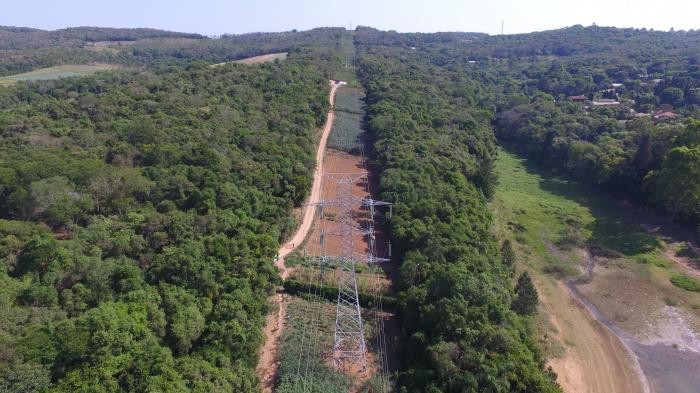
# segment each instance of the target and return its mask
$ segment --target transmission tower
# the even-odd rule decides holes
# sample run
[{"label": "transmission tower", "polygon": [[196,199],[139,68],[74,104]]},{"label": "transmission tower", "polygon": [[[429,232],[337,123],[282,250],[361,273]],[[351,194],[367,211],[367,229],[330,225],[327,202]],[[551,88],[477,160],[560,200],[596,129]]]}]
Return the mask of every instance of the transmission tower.
[{"label": "transmission tower", "polygon": [[[368,198],[360,198],[352,195],[352,188],[358,180],[366,178],[366,174],[351,174],[329,174],[328,176],[337,183],[337,189],[336,200],[322,200],[313,204],[319,207],[319,214],[322,219],[325,207],[332,207],[337,209],[337,230],[322,233],[321,244],[325,235],[335,235],[340,237],[340,247],[339,254],[323,256],[328,260],[336,261],[339,267],[338,290],[333,351],[333,358],[336,368],[340,369],[349,364],[359,365],[362,369],[366,369],[366,346],[357,284],[356,267],[358,262],[373,264],[388,260],[374,256],[375,236],[373,222],[376,206],[389,206],[390,210],[392,204]],[[353,249],[356,236],[368,236],[369,252],[365,254],[354,253]],[[369,210],[369,217],[367,228],[363,228],[355,221],[354,212],[357,208]]]},{"label": "transmission tower", "polygon": [[353,361],[361,361],[364,369],[364,357],[366,349],[363,331],[355,268],[356,261],[353,252],[355,229],[352,213],[353,206],[352,187],[355,182],[350,176],[343,176],[338,182],[338,189],[339,215],[338,219],[339,225],[338,234],[341,238],[341,247],[338,261],[340,265],[333,352],[333,356],[337,367],[340,367],[342,362],[348,360]]}]

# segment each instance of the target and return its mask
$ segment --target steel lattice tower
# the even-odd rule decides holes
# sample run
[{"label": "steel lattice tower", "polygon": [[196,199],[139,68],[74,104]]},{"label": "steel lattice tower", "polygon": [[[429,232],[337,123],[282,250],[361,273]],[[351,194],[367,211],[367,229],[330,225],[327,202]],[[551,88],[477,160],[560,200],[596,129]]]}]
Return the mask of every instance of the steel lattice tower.
[{"label": "steel lattice tower", "polygon": [[[349,361],[366,368],[366,346],[357,285],[356,264],[362,262],[370,264],[388,261],[388,259],[376,257],[374,253],[375,249],[375,237],[373,221],[376,206],[389,206],[391,215],[391,203],[379,201],[369,198],[360,198],[352,194],[353,185],[359,180],[366,179],[367,174],[334,173],[325,175],[338,184],[337,189],[336,200],[322,200],[310,204],[319,207],[319,218],[324,219],[324,208],[332,207],[337,209],[336,221],[339,227],[334,231],[321,231],[320,242],[323,246],[325,235],[332,235],[339,236],[341,246],[338,255],[323,255],[318,259],[321,267],[334,260],[339,266],[339,277],[333,352],[334,365],[338,368],[343,368]],[[355,236],[368,236],[369,254],[358,254],[353,251]],[[368,229],[361,228],[355,220],[354,211],[358,208],[368,208]]]},{"label": "steel lattice tower", "polygon": [[354,199],[352,195],[352,187],[356,181],[352,177],[345,175],[338,180],[337,196],[338,208],[338,219],[339,226],[337,234],[341,237],[341,248],[338,256],[339,270],[339,278],[333,353],[333,358],[338,368],[346,361],[360,361],[365,366],[365,354],[366,350],[358,292],[355,268],[357,260],[353,254],[354,237],[357,233],[353,219],[353,209]]}]

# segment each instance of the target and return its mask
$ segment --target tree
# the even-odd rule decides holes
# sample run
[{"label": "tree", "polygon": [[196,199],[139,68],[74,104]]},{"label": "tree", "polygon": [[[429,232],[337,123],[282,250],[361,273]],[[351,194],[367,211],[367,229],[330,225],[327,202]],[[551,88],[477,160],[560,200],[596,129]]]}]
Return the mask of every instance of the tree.
[{"label": "tree", "polygon": [[660,170],[650,172],[645,179],[652,194],[652,198],[668,212],[673,218],[698,219],[700,215],[700,181],[689,181],[689,179],[700,179],[700,146],[694,147],[681,146],[673,148],[666,158]]},{"label": "tree", "polygon": [[660,95],[660,99],[661,103],[664,103],[672,105],[677,106],[681,104],[684,96],[684,92],[680,88],[674,87],[668,87],[663,90]]},{"label": "tree", "polygon": [[506,239],[503,243],[501,249],[501,254],[503,262],[506,266],[511,267],[515,264],[516,260],[516,255],[513,249],[510,239]]},{"label": "tree", "polygon": [[536,314],[539,301],[537,292],[527,271],[525,271],[519,276],[515,291],[515,296],[512,301],[511,308],[517,313],[521,315],[531,315]]},{"label": "tree", "polygon": [[49,371],[44,366],[31,364],[20,364],[8,370],[3,370],[0,373],[0,392],[11,393],[43,392],[47,390],[50,385],[51,380]]},{"label": "tree", "polygon": [[693,105],[700,105],[700,88],[693,88],[689,93],[686,99],[688,104]]}]

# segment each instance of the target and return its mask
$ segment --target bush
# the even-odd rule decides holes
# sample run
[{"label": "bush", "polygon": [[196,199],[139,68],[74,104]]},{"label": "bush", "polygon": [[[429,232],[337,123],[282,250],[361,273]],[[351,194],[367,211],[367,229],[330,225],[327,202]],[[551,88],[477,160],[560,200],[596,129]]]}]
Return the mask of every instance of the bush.
[{"label": "bush", "polygon": [[700,292],[700,281],[697,280],[685,275],[681,274],[677,274],[672,276],[670,280],[672,284],[680,288],[684,289],[688,291],[696,292]]}]

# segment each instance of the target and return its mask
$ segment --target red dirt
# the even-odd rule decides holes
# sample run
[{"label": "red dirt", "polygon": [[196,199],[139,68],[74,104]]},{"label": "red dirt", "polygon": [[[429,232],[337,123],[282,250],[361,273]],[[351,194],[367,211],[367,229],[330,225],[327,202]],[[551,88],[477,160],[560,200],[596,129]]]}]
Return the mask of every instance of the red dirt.
[{"label": "red dirt", "polygon": [[[337,175],[331,174],[348,173],[357,174],[356,178],[367,172],[363,165],[363,158],[334,150],[328,149],[325,159],[325,173],[321,188],[321,199],[336,199],[338,190]],[[327,233],[337,232],[339,224],[335,219],[338,214],[338,209],[334,207],[324,207],[325,220],[317,220],[317,225],[313,228],[305,246],[306,255],[320,255],[325,252],[332,255],[340,253],[341,244],[339,236],[327,234],[324,239],[323,250],[320,241],[320,234],[323,229]],[[367,180],[367,174],[352,185],[352,194],[358,198],[365,198],[370,196]],[[366,254],[369,250],[369,243],[367,237],[359,234],[353,237],[353,252]],[[385,257],[386,243],[381,235],[380,227],[376,225],[375,229],[377,256]],[[354,222],[359,226],[363,221],[367,220],[369,215],[366,209],[353,209]],[[378,207],[377,211],[382,210]]]}]

